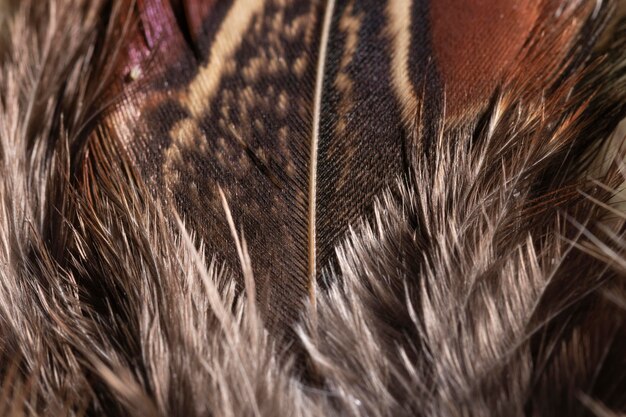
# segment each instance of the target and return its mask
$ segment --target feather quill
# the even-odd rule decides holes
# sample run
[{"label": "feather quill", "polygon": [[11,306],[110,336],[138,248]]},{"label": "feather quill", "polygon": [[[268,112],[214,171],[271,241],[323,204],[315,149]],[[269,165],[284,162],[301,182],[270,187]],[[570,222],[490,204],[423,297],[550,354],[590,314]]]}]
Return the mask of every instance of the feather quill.
[{"label": "feather quill", "polygon": [[309,200],[308,204],[309,208],[308,224],[309,246],[309,260],[308,279],[310,302],[315,307],[316,300],[315,291],[317,276],[316,268],[317,262],[316,252],[317,252],[316,234],[317,190],[317,178],[318,148],[322,107],[322,98],[324,83],[324,78],[327,55],[327,48],[329,40],[332,19],[334,10],[335,0],[328,0],[324,16],[321,36],[316,79],[311,143],[309,177]]}]

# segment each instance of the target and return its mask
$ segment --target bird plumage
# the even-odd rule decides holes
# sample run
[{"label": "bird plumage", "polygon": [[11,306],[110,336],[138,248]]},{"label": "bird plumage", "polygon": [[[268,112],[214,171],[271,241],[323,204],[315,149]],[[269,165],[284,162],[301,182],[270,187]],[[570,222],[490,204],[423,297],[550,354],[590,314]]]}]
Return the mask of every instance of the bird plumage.
[{"label": "bird plumage", "polygon": [[316,0],[140,1],[28,0],[11,13],[8,44],[0,56],[0,410],[5,415],[277,415],[460,416],[619,415],[626,412],[626,291],[625,284],[622,137],[611,137],[626,110],[624,35],[620,2],[533,0],[522,2],[435,0]]}]

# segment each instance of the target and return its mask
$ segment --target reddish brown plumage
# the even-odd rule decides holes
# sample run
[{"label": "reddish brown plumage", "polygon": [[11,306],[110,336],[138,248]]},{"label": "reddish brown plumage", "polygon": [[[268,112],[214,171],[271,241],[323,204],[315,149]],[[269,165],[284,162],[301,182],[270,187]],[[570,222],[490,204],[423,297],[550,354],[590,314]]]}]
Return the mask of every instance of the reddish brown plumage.
[{"label": "reddish brown plumage", "polygon": [[[511,65],[525,65],[517,59],[533,28],[537,26],[542,6],[546,3],[539,0],[532,0],[521,3],[511,2],[476,0],[467,1],[455,0],[441,0],[432,2],[430,11],[433,48],[438,68],[442,75],[443,82],[446,86],[446,103],[449,117],[455,119],[482,109],[504,77]],[[540,72],[542,68],[524,68],[528,71]]]}]

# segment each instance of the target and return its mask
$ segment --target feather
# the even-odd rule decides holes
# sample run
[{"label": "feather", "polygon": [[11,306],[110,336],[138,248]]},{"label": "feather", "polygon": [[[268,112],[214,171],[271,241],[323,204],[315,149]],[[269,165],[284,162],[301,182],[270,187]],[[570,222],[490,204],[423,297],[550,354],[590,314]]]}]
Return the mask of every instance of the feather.
[{"label": "feather", "polygon": [[[373,196],[402,174],[403,152],[401,126],[377,120],[376,112],[383,112],[383,102],[363,111],[356,108],[354,71],[368,83],[376,83],[379,75],[356,68],[355,56],[379,40],[359,38],[365,16],[368,5],[342,4],[342,10],[336,10],[332,2],[308,2],[236,1],[209,11],[204,24],[208,31],[189,36],[207,48],[186,44],[184,32],[170,3],[159,1],[138,2],[139,19],[143,20],[144,36],[130,37],[129,51],[145,50],[145,68],[138,71],[147,80],[120,87],[127,92],[121,106],[107,115],[109,132],[123,142],[148,178],[153,178],[159,197],[171,202],[216,257],[236,270],[239,264],[223,214],[217,191],[221,186],[228,198],[241,200],[232,206],[235,222],[243,226],[244,235],[249,236],[252,261],[266,318],[270,326],[280,329],[295,321],[304,295],[310,293],[311,300],[318,269],[327,269],[332,262],[333,248],[351,223],[372,209]],[[120,64],[124,72],[143,63],[131,62],[138,54],[130,51]],[[370,127],[371,131],[352,135],[351,118]],[[139,117],[138,129],[128,131],[129,118]],[[376,22],[374,36],[383,36],[384,27]],[[375,97],[366,89],[358,93],[367,101]],[[175,93],[162,94],[162,85],[172,85]],[[171,49],[182,50],[172,63]],[[190,8],[192,3],[183,2],[179,7]],[[382,92],[389,103],[394,97]],[[142,84],[137,90],[131,85]]]},{"label": "feather", "polygon": [[602,1],[532,0],[521,2],[441,0],[229,0],[225,1],[157,0],[24,0],[10,18],[8,45],[0,60],[0,415],[204,416],[293,416],[620,415],[626,412],[626,290],[624,278],[626,217],[620,200],[624,181],[623,138],[615,128],[626,115],[626,63],[621,2]]},{"label": "feather", "polygon": [[[322,276],[316,273],[333,267],[333,249],[357,218],[372,215],[373,199],[398,177],[409,175],[406,158],[419,105],[417,97],[422,78],[425,82],[433,121],[445,95],[447,118],[452,121],[458,117],[454,101],[472,109],[464,114],[471,118],[486,105],[496,85],[484,85],[477,75],[462,83],[471,87],[467,91],[460,87],[455,56],[469,49],[462,39],[474,39],[473,26],[456,25],[456,13],[446,13],[453,5],[442,1],[433,3],[433,37],[424,29],[428,27],[428,7],[422,2],[273,2],[240,0],[204,8],[204,23],[191,29],[177,15],[188,16],[201,7],[194,2],[138,1],[137,18],[144,24],[128,37],[127,56],[120,60],[122,74],[142,74],[143,81],[126,77],[131,82],[121,86],[123,104],[107,115],[108,134],[120,138],[160,197],[169,202],[197,232],[209,251],[231,268],[238,269],[238,258],[223,218],[218,190],[221,187],[228,198],[241,200],[232,207],[235,221],[242,226],[245,235],[254,237],[249,243],[263,311],[270,326],[279,330],[295,322],[306,289],[314,302],[314,283]],[[507,17],[480,33],[510,38],[510,21],[525,21],[515,33],[516,42],[490,49],[499,58],[487,61],[494,67],[492,79],[506,77],[507,66],[530,72],[543,68],[514,59],[532,30],[540,30],[541,17],[554,13],[555,5],[531,2],[523,9],[501,6],[493,12]],[[487,14],[487,8],[474,6],[459,18],[462,23]],[[570,43],[577,24],[566,25],[560,34],[563,44]],[[446,32],[458,33],[451,44],[443,40],[439,43],[439,24]],[[486,63],[460,55],[474,69]],[[440,54],[441,70],[428,63]],[[387,37],[393,47],[389,51],[380,47]],[[462,97],[469,95],[476,103],[464,103]],[[479,37],[472,48],[484,48]],[[132,120],[139,120],[138,127],[131,130]],[[452,92],[448,95],[442,85],[448,85]],[[172,86],[166,95],[162,86]]]}]

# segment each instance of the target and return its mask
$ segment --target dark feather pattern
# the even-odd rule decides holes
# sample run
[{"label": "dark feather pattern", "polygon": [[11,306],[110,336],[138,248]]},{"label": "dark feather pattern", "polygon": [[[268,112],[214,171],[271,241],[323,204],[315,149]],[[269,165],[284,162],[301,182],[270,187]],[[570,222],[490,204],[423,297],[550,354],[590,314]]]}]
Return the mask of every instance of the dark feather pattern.
[{"label": "dark feather pattern", "polygon": [[626,29],[621,2],[549,0],[515,2],[442,0],[336,1],[266,0],[189,1],[25,0],[12,9],[0,64],[0,415],[258,416],[359,415],[368,416],[617,416],[626,413],[626,290],[623,129],[615,129],[626,114]]}]

